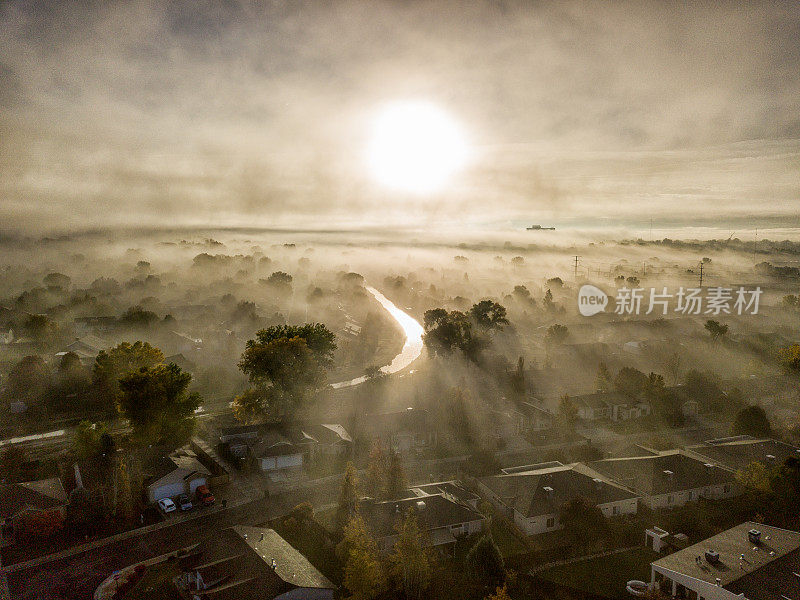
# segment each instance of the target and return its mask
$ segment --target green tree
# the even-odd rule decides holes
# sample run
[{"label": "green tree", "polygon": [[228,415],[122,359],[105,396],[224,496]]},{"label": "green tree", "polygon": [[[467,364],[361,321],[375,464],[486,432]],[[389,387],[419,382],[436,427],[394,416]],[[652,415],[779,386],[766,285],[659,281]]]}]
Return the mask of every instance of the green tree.
[{"label": "green tree", "polygon": [[458,349],[468,358],[474,361],[478,360],[480,353],[485,343],[481,337],[474,334],[469,318],[463,312],[457,311],[448,312],[443,308],[427,310],[424,315],[424,326],[425,332],[423,339],[425,346],[435,355],[448,356]]},{"label": "green tree", "polygon": [[103,400],[109,404],[115,405],[119,402],[120,396],[119,382],[122,377],[131,372],[137,371],[142,368],[151,367],[162,362],[164,358],[163,353],[157,348],[152,346],[147,342],[138,341],[134,343],[124,342],[113,348],[101,351],[95,360],[92,376],[93,384],[97,392]]},{"label": "green tree", "polygon": [[357,513],[359,498],[357,488],[357,473],[355,467],[352,462],[348,462],[342,482],[336,514],[336,523],[338,528],[342,529]]},{"label": "green tree", "polygon": [[770,483],[771,477],[769,471],[763,463],[758,461],[754,461],[743,468],[738,470],[735,475],[738,482],[746,489],[758,493],[769,493],[771,490]]},{"label": "green tree", "polygon": [[600,538],[607,532],[607,522],[600,509],[592,501],[578,495],[564,503],[559,510],[559,522],[564,528],[564,535],[572,540],[575,545],[588,545]]},{"label": "green tree", "polygon": [[365,493],[369,496],[376,499],[383,498],[385,493],[386,485],[386,479],[388,468],[388,460],[386,455],[383,450],[383,445],[378,441],[373,443],[370,453],[363,484]]},{"label": "green tree", "polygon": [[508,592],[506,584],[502,585],[504,586],[497,587],[494,593],[486,597],[485,600],[511,600],[511,597]]},{"label": "green tree", "polygon": [[485,586],[493,588],[502,584],[505,579],[504,561],[497,546],[490,535],[484,535],[474,544],[467,554],[465,560],[467,569],[471,577]]},{"label": "green tree", "polygon": [[726,335],[728,331],[728,325],[721,324],[719,321],[713,320],[707,320],[704,327],[709,333],[713,341],[717,341]]},{"label": "green tree", "polygon": [[31,314],[25,321],[23,325],[24,331],[38,344],[46,347],[51,346],[58,341],[59,331],[58,325],[46,315],[38,314]]},{"label": "green tree", "polygon": [[370,600],[377,597],[383,590],[386,584],[385,576],[375,541],[370,535],[362,518],[356,514],[343,529],[343,544],[347,550],[344,571],[343,583],[355,600]]},{"label": "green tree", "polygon": [[778,352],[780,361],[784,368],[786,370],[790,372],[800,372],[800,344],[794,344],[785,348],[781,348]]},{"label": "green tree", "polygon": [[595,380],[595,389],[600,392],[610,392],[613,388],[613,383],[611,374],[605,362],[599,362],[598,369]]},{"label": "green tree", "polygon": [[119,319],[120,325],[130,328],[145,329],[149,327],[160,320],[157,314],[151,311],[143,309],[141,306],[134,306],[127,309]]},{"label": "green tree", "polygon": [[418,599],[429,586],[431,578],[431,559],[423,541],[417,518],[411,510],[405,516],[395,527],[398,535],[389,558],[393,575],[398,586],[408,600]]},{"label": "green tree", "polygon": [[10,371],[7,376],[5,394],[13,400],[21,400],[29,404],[36,403],[40,401],[50,382],[50,370],[42,358],[38,355],[24,356]]},{"label": "green tree", "polygon": [[754,405],[743,409],[738,412],[734,420],[731,431],[733,435],[750,435],[756,437],[768,437],[771,433],[771,424],[764,410],[760,406]]},{"label": "green tree", "polygon": [[129,373],[120,380],[120,407],[122,415],[128,419],[133,427],[134,437],[144,442],[168,442],[174,445],[178,445],[189,438],[194,430],[195,423],[194,412],[202,402],[198,393],[189,393],[187,389],[191,381],[191,374],[183,372],[177,365],[171,363],[142,368],[138,371]]},{"label": "green tree", "polygon": [[643,372],[631,367],[622,367],[614,379],[614,384],[617,391],[631,398],[636,398],[645,390],[648,384],[648,378]]},{"label": "green tree", "polygon": [[389,456],[388,467],[386,477],[386,485],[385,494],[387,499],[395,499],[400,497],[407,488],[407,482],[400,455],[396,452],[392,451]]},{"label": "green tree", "polygon": [[558,415],[561,422],[565,427],[573,431],[578,421],[578,408],[568,394],[564,394],[560,400],[558,408]]},{"label": "green tree", "polygon": [[554,324],[547,329],[544,338],[544,343],[549,348],[555,347],[564,344],[569,336],[569,331],[566,326],[559,324]]},{"label": "green tree", "polygon": [[509,322],[506,316],[506,309],[498,303],[488,299],[484,299],[473,305],[468,313],[479,326],[485,329],[499,329]]},{"label": "green tree", "polygon": [[76,427],[72,441],[72,448],[76,456],[80,459],[86,459],[92,457],[97,456],[103,452],[104,448],[103,436],[108,433],[106,425],[102,423],[92,423],[86,420],[82,420]]},{"label": "green tree", "polygon": [[263,395],[265,409],[274,415],[283,417],[303,403],[311,392],[321,389],[326,383],[326,370],[331,366],[336,345],[334,335],[321,323],[296,326],[283,325],[270,327],[259,331],[254,339],[249,340],[239,363],[240,368]]},{"label": "green tree", "polygon": [[255,423],[261,420],[268,411],[267,393],[262,388],[249,388],[234,398],[232,408],[235,418],[242,423],[249,424]]}]

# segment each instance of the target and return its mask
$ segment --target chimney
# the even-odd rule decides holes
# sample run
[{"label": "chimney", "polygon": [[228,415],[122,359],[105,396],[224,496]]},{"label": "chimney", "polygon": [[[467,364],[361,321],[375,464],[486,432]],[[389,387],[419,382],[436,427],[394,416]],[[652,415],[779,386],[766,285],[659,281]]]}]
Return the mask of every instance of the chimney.
[{"label": "chimney", "polygon": [[719,553],[712,549],[707,549],[705,555],[706,561],[710,564],[718,564],[720,560]]},{"label": "chimney", "polygon": [[748,539],[751,543],[755,545],[759,545],[761,541],[761,531],[754,529],[748,530]]}]

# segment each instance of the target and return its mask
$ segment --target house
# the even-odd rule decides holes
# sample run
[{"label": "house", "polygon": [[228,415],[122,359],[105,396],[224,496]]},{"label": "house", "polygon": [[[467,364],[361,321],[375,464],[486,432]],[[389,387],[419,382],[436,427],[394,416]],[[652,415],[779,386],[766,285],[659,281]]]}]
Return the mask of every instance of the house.
[{"label": "house", "polygon": [[519,411],[524,415],[524,426],[527,431],[541,431],[553,428],[555,421],[555,415],[546,409],[534,403],[525,401],[519,404]]},{"label": "house", "polygon": [[0,484],[0,545],[14,544],[22,535],[39,536],[46,536],[54,531],[62,528],[66,511],[67,496],[59,478],[47,479],[22,483]]},{"label": "house", "polygon": [[667,531],[657,526],[654,526],[645,530],[645,545],[654,551],[660,553],[668,553],[685,548],[689,545],[687,536],[681,533],[671,534]]},{"label": "house", "polygon": [[117,327],[117,319],[113,316],[87,316],[85,317],[79,317],[75,318],[74,325],[75,331],[82,335],[93,333],[106,333],[111,331]]},{"label": "house", "polygon": [[696,416],[700,411],[700,403],[696,400],[692,399],[688,399],[681,404],[681,411],[684,417],[689,417]]},{"label": "house", "polygon": [[189,354],[193,353],[202,349],[203,340],[199,338],[194,338],[185,333],[176,331],[170,331],[170,346],[176,348],[176,353]]},{"label": "house", "polygon": [[476,511],[480,500],[480,495],[466,489],[458,480],[447,481],[418,485],[408,489],[409,497],[421,497],[439,494],[452,501],[458,503],[468,506]]},{"label": "house", "polygon": [[578,417],[586,421],[603,420],[611,418],[612,410],[612,406],[609,400],[612,395],[604,392],[596,392],[596,393],[573,396],[570,398],[577,409]]},{"label": "house", "polygon": [[651,404],[644,402],[638,402],[632,403],[626,402],[624,403],[612,403],[611,418],[612,421],[624,421],[649,416],[652,411]]},{"label": "house", "polygon": [[800,597],[800,533],[752,522],[744,522],[703,541],[652,562],[650,587],[673,597],[694,600],[777,600]]},{"label": "house", "polygon": [[486,524],[486,517],[466,504],[462,504],[441,493],[386,501],[377,501],[369,498],[359,501],[359,512],[376,541],[379,550],[384,553],[389,552],[397,538],[396,525],[410,512],[414,513],[418,520],[419,526],[426,544],[446,552],[451,550],[456,541],[456,537],[469,535],[483,531]]},{"label": "house", "polygon": [[379,440],[386,446],[400,453],[416,450],[420,450],[435,445],[438,439],[438,431],[427,410],[409,407],[403,410],[367,415],[363,427],[367,436]]},{"label": "house", "polygon": [[83,365],[92,365],[100,351],[110,347],[110,343],[105,340],[94,335],[90,334],[77,339],[55,354],[55,358],[60,358],[71,352],[77,355]]},{"label": "house", "polygon": [[556,461],[504,470],[503,474],[480,478],[479,483],[480,489],[492,503],[529,536],[560,529],[559,514],[565,504],[579,497],[586,498],[598,507],[604,516],[611,517],[637,513],[638,505],[637,494],[579,463],[565,465]]},{"label": "house", "polygon": [[158,597],[173,597],[176,590],[180,599],[189,600],[332,600],[336,586],[322,574],[301,554],[272,529],[241,526],[234,526],[217,532],[199,544],[186,549],[176,560],[180,575],[161,585],[173,587],[172,593],[168,594],[166,590]]},{"label": "house", "polygon": [[704,443],[687,447],[687,451],[707,461],[715,462],[734,471],[742,469],[754,462],[758,462],[769,468],[782,465],[788,457],[800,458],[800,449],[789,444],[773,439],[760,439],[745,435],[739,436],[709,440]]},{"label": "house", "polygon": [[337,423],[321,423],[301,426],[303,430],[308,432],[313,439],[317,442],[316,448],[316,452],[321,455],[328,456],[343,456],[348,455],[352,452],[353,441],[350,435],[342,425]]},{"label": "house", "polygon": [[191,373],[196,370],[196,363],[188,359],[181,353],[177,353],[164,358],[164,363],[168,364],[172,363],[176,365],[181,368],[181,370]]},{"label": "house", "polygon": [[731,471],[713,463],[703,461],[681,450],[671,450],[643,456],[612,458],[595,461],[589,464],[591,468],[638,494],[643,502],[652,509],[679,507],[702,498],[711,499],[733,498],[741,493],[741,488]]},{"label": "house", "polygon": [[198,486],[207,485],[212,473],[198,458],[197,454],[188,445],[165,456],[160,456],[151,464],[146,482],[146,489],[149,502],[154,503],[163,498],[173,497],[183,494],[193,495]]}]

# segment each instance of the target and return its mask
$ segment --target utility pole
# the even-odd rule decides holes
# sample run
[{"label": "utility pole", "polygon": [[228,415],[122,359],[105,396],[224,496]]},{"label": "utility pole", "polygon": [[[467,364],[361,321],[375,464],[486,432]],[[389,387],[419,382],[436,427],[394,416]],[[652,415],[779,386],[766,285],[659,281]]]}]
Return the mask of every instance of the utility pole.
[{"label": "utility pole", "polygon": [[701,260],[700,266],[699,281],[699,287],[702,288],[703,284],[703,274],[704,264]]},{"label": "utility pole", "polygon": [[650,223],[650,242],[654,241],[653,240],[652,234],[653,220],[651,216]]},{"label": "utility pole", "polygon": [[755,237],[753,249],[753,262],[755,266],[756,258],[756,254],[758,239],[758,231],[756,227],[755,232]]},{"label": "utility pole", "polygon": [[577,280],[578,270],[579,256],[575,255],[577,256],[574,256],[574,276],[575,280]]}]

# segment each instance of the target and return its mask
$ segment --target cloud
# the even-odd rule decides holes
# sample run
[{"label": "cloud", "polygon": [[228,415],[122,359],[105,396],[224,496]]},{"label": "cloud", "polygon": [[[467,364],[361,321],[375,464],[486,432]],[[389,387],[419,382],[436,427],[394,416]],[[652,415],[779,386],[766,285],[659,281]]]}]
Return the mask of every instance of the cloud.
[{"label": "cloud", "polygon": [[[538,215],[562,220],[590,214],[611,219],[636,219],[652,213],[685,214],[686,220],[795,213],[800,181],[800,7],[795,3],[612,3],[504,1],[460,2],[292,2],[272,1],[24,2],[12,0],[0,4],[0,219],[21,231],[124,225],[295,225],[368,222],[395,225],[432,223],[431,218],[484,222]],[[445,193],[426,199],[403,197],[377,188],[364,172],[363,147],[370,116],[381,103],[408,97],[436,101],[462,122],[475,149],[476,161]]]}]

